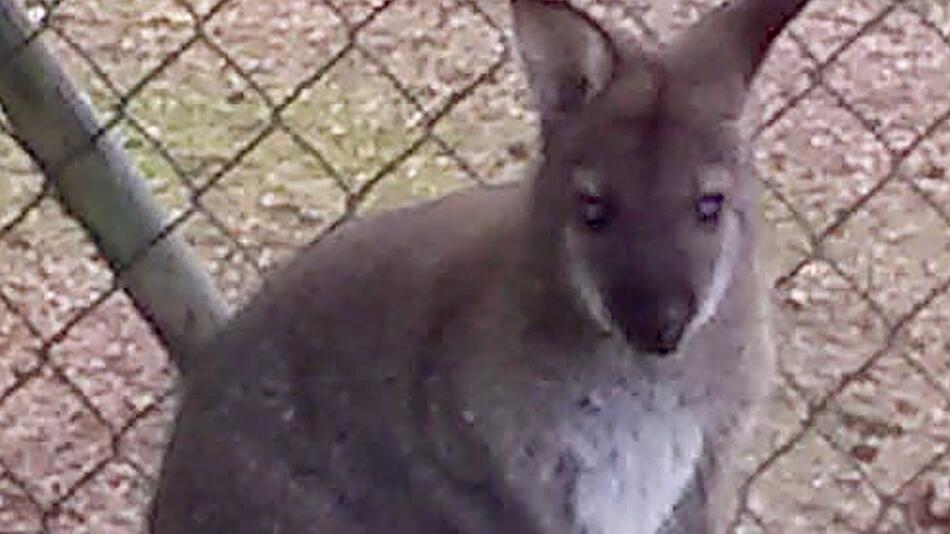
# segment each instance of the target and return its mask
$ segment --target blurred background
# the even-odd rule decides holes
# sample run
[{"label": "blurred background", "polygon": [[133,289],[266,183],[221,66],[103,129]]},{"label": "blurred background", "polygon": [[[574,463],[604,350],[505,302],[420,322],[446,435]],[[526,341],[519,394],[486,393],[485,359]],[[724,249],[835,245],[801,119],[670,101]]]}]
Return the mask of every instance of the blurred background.
[{"label": "blurred background", "polygon": [[[744,458],[738,532],[950,532],[950,6],[946,0],[816,0],[780,40],[761,75],[745,121],[756,142],[775,267],[774,294],[780,362],[778,384]],[[535,124],[521,74],[507,46],[508,10],[504,0],[0,0],[1,5],[25,12],[39,41],[47,46],[94,107],[104,135],[123,149],[162,207],[162,232],[190,244],[231,311],[260,285],[262,274],[341,222],[367,212],[517,177],[535,155]],[[38,168],[51,169],[0,112],[0,533],[43,532],[138,533],[174,407],[176,373],[169,357],[81,225],[64,211]],[[709,0],[605,0],[577,2],[606,24],[653,46],[666,42],[717,3]]]}]

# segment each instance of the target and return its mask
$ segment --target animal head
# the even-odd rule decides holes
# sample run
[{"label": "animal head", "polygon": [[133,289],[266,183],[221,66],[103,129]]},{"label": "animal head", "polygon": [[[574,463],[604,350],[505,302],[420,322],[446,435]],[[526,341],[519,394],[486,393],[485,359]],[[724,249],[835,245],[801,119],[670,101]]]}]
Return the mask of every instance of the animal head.
[{"label": "animal head", "polygon": [[607,328],[620,330],[635,349],[656,354],[675,353],[685,337],[712,318],[730,285],[755,202],[755,181],[746,161],[747,148],[737,125],[752,80],[776,35],[804,6],[808,0],[738,0],[710,15],[677,41],[660,51],[648,52],[614,37],[591,18],[565,2],[546,0],[512,0],[515,41],[542,119],[543,163],[533,185],[538,216],[546,233],[563,241],[563,250],[573,284],[591,314]]}]

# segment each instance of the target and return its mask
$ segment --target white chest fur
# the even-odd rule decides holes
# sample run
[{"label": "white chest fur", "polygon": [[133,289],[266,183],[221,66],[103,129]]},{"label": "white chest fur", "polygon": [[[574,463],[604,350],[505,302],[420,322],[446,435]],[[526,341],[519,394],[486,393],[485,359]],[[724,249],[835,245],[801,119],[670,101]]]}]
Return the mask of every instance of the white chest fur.
[{"label": "white chest fur", "polygon": [[698,415],[690,409],[678,405],[675,393],[664,388],[655,388],[634,397],[621,389],[599,398],[596,392],[591,394],[591,413],[566,424],[560,436],[577,463],[577,477],[572,496],[578,532],[593,534],[653,534],[658,530],[682,495],[695,471],[701,454],[703,439]]}]

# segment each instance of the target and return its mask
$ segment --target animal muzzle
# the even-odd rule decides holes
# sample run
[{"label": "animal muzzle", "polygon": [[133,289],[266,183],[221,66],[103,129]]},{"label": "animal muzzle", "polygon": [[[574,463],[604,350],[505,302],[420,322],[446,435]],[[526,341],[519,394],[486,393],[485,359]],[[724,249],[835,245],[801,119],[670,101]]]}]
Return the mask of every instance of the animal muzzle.
[{"label": "animal muzzle", "polygon": [[679,295],[671,297],[644,296],[631,296],[622,306],[611,307],[612,316],[621,328],[630,344],[635,348],[644,352],[662,356],[678,352],[688,326],[696,312],[695,298],[690,295]]}]

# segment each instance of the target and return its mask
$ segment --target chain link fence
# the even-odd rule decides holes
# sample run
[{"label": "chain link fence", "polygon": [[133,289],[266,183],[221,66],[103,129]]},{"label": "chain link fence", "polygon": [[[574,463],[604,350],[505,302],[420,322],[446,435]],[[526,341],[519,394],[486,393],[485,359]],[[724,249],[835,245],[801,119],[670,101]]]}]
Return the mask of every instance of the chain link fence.
[{"label": "chain link fence", "polygon": [[[739,532],[950,532],[950,21],[950,6],[943,0],[816,0],[780,41],[759,80],[748,123],[757,140],[775,266],[780,381],[746,455],[736,527]],[[517,176],[533,156],[534,118],[525,108],[525,83],[511,57],[506,37],[507,3],[500,0],[1,0],[27,12],[35,30],[90,98],[102,126],[95,136],[117,139],[166,211],[158,240],[177,234],[193,247],[233,310],[259,284],[263,272],[347,219],[374,210]],[[43,178],[63,162],[42,161],[0,114],[0,532],[138,532],[174,406],[175,368],[106,261]],[[653,45],[666,40],[714,5],[712,1],[593,0],[581,3],[607,24]]]}]

